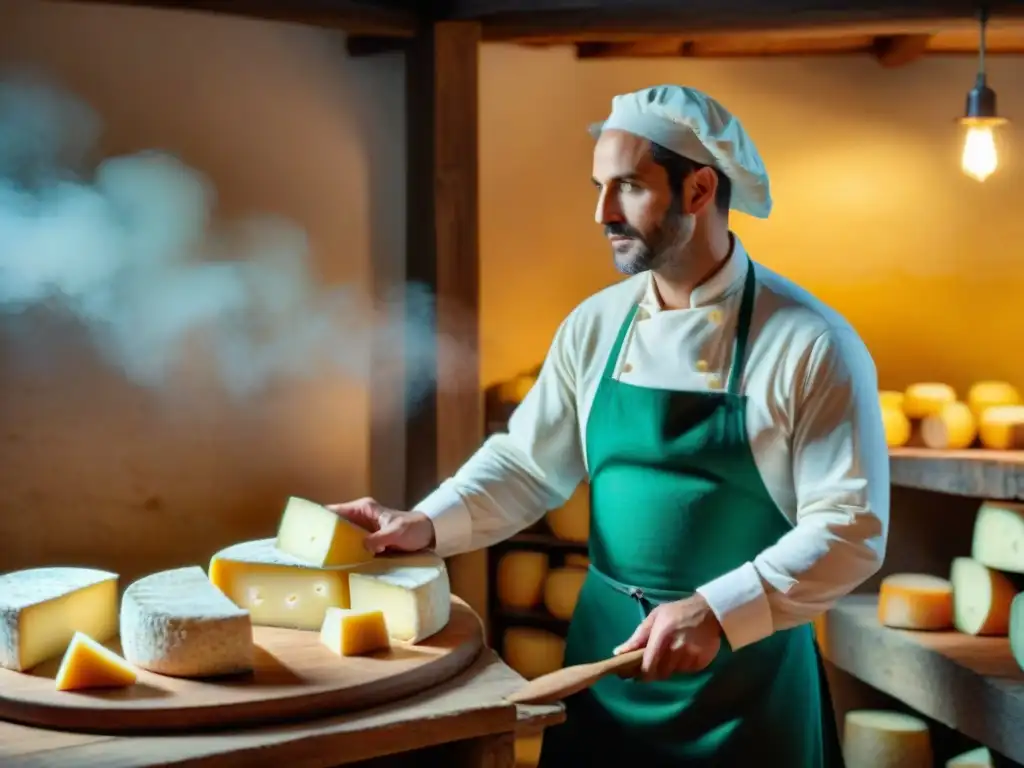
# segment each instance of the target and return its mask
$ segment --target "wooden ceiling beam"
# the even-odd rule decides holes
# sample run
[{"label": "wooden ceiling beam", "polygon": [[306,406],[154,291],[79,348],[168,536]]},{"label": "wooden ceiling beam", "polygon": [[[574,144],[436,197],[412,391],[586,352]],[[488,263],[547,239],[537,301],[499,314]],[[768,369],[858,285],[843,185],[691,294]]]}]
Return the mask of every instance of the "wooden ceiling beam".
[{"label": "wooden ceiling beam", "polygon": [[926,34],[905,34],[907,35],[884,36],[875,39],[873,53],[878,63],[884,67],[893,68],[907,65],[918,59],[926,53],[933,36]]}]

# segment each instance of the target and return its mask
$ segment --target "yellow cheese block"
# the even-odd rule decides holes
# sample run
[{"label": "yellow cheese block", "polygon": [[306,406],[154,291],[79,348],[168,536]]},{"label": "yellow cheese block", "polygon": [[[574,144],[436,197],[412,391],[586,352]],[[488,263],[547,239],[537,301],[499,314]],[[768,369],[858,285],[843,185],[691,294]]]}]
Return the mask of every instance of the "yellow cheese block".
[{"label": "yellow cheese block", "polygon": [[545,553],[533,551],[512,551],[502,555],[497,567],[497,582],[496,586],[499,602],[506,607],[521,609],[528,609],[538,604],[541,599],[548,570],[548,558]]},{"label": "yellow cheese block", "polygon": [[335,653],[344,656],[359,656],[390,648],[390,641],[383,612],[379,610],[361,611],[332,607],[327,610],[321,630],[320,638],[322,643]]},{"label": "yellow cheese block", "polygon": [[1011,652],[1019,668],[1024,672],[1024,591],[1013,598],[1011,606],[1010,624],[1008,633]]},{"label": "yellow cheese block", "polygon": [[17,671],[26,671],[45,661],[64,655],[75,633],[80,631],[101,642],[109,641],[118,634],[118,575],[110,572],[79,567],[47,567],[19,571],[0,576],[0,667]]},{"label": "yellow cheese block", "polygon": [[1019,450],[1024,449],[1024,404],[1013,406],[992,406],[985,409],[981,417],[978,427],[978,434],[981,444],[986,448],[994,450]]},{"label": "yellow cheese block", "polygon": [[567,567],[588,568],[590,563],[589,556],[576,553],[565,554],[563,559],[564,565]]},{"label": "yellow cheese block", "polygon": [[911,419],[921,419],[939,412],[944,406],[957,400],[955,389],[946,384],[929,382],[912,384],[905,390],[903,408],[907,417]]},{"label": "yellow cheese block", "polygon": [[1024,504],[999,501],[985,501],[979,509],[974,522],[971,558],[991,568],[1006,572],[1024,574]]},{"label": "yellow cheese block", "polygon": [[879,402],[882,409],[891,408],[901,411],[903,410],[905,395],[903,391],[881,390],[879,393]]},{"label": "yellow cheese block", "polygon": [[976,419],[979,420],[984,411],[991,407],[998,406],[1013,406],[1023,404],[1020,392],[1016,387],[1006,381],[979,381],[972,385],[968,392],[967,401]]},{"label": "yellow cheese block", "polygon": [[503,639],[503,657],[507,664],[526,679],[532,679],[561,668],[564,656],[565,642],[563,638],[551,632],[529,627],[511,627],[505,631]]},{"label": "yellow cheese block", "polygon": [[273,538],[239,543],[213,555],[208,571],[210,581],[238,606],[250,612],[252,624],[318,631],[322,626],[327,609],[331,607],[348,608],[350,604],[348,570],[341,568],[333,569],[310,566],[276,549]]},{"label": "yellow cheese block", "polygon": [[914,630],[941,630],[953,628],[953,589],[949,580],[929,574],[901,573],[887,576],[882,581],[879,588],[878,609],[879,622],[884,626]]},{"label": "yellow cheese block", "polygon": [[993,764],[989,750],[982,746],[957,755],[946,762],[946,768],[993,768]]},{"label": "yellow cheese block", "polygon": [[56,676],[56,690],[65,691],[107,688],[123,688],[134,684],[137,679],[137,673],[134,667],[119,655],[81,632],[76,632],[65,653]]},{"label": "yellow cheese block", "polygon": [[974,442],[976,435],[976,425],[974,416],[969,406],[965,403],[957,401],[943,405],[939,411],[924,418],[921,422],[921,438],[926,447],[939,450],[960,450],[968,447]]},{"label": "yellow cheese block", "polygon": [[896,448],[906,445],[910,439],[912,432],[911,422],[902,410],[890,405],[891,406],[883,406],[881,410],[887,447]]},{"label": "yellow cheese block", "polygon": [[282,516],[277,536],[276,547],[283,552],[311,565],[322,567],[349,566],[369,561],[374,555],[365,547],[366,530],[344,519],[322,506],[301,498],[291,497],[288,502]]},{"label": "yellow cheese block", "polygon": [[843,755],[846,768],[933,768],[933,752],[928,725],[920,718],[898,712],[879,710],[852,710],[846,714],[843,735]]},{"label": "yellow cheese block", "polygon": [[584,482],[579,485],[573,494],[562,507],[549,511],[546,518],[548,526],[557,538],[573,542],[586,543],[589,537],[590,519],[589,484]]},{"label": "yellow cheese block", "polygon": [[552,570],[544,586],[544,604],[549,613],[555,617],[567,621],[571,619],[582,587],[587,575],[587,571],[581,568],[567,567]]},{"label": "yellow cheese block", "polygon": [[970,558],[958,557],[953,560],[951,571],[954,603],[954,626],[958,631],[972,635],[1008,636],[1011,605],[1016,592],[1014,585],[1005,574],[990,568]]}]

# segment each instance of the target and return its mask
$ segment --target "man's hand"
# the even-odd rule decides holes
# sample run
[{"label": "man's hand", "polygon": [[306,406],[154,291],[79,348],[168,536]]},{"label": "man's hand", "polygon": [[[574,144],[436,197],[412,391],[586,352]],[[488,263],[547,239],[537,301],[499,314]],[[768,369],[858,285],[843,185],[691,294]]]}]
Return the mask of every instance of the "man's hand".
[{"label": "man's hand", "polygon": [[326,506],[341,517],[370,532],[364,543],[367,549],[376,554],[383,552],[387,549],[408,552],[420,551],[434,546],[435,533],[432,520],[421,512],[393,510],[382,506],[369,497],[356,501]]},{"label": "man's hand", "polygon": [[689,598],[656,606],[627,641],[614,650],[616,655],[641,648],[646,647],[642,664],[642,676],[649,680],[661,680],[680,672],[695,672],[705,669],[714,659],[721,648],[721,626],[702,595],[695,595]]}]

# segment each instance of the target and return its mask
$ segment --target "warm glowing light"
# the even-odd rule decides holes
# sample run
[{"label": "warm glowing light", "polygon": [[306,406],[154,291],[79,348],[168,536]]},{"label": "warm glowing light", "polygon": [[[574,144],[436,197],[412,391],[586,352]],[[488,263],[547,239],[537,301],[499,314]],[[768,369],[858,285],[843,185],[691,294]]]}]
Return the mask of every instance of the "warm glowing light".
[{"label": "warm glowing light", "polygon": [[986,124],[980,121],[968,123],[961,160],[962,168],[964,173],[982,183],[998,169],[998,156],[992,124]]}]

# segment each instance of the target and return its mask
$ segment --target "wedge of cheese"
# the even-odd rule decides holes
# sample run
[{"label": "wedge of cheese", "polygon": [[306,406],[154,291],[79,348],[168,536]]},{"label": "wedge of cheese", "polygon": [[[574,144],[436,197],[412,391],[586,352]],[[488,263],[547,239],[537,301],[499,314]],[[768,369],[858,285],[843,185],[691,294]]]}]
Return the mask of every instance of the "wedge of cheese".
[{"label": "wedge of cheese", "polygon": [[321,629],[328,607],[349,608],[348,569],[315,567],[276,549],[274,538],[239,543],[214,554],[209,567],[209,580],[238,606],[250,612],[252,624],[315,631]]},{"label": "wedge of cheese", "polygon": [[364,546],[368,531],[351,523],[324,507],[302,498],[292,497],[288,502],[282,516],[275,546],[284,553],[308,564],[321,567],[349,566],[372,560],[373,554]]},{"label": "wedge of cheese", "polygon": [[122,646],[126,660],[137,667],[168,676],[191,678],[219,676],[251,671],[255,662],[251,620],[248,612],[238,607],[210,582],[202,568],[193,566],[154,573],[131,584],[123,594],[120,618]]},{"label": "wedge of cheese", "polygon": [[1012,601],[1008,635],[1011,652],[1019,668],[1024,672],[1024,593],[1018,593]]},{"label": "wedge of cheese", "polygon": [[573,615],[580,591],[587,576],[587,570],[574,567],[566,567],[552,570],[547,578],[544,589],[544,604],[549,613],[556,618],[568,621]]},{"label": "wedge of cheese", "polygon": [[512,608],[525,609],[532,608],[541,601],[548,570],[548,557],[544,552],[526,551],[511,551],[502,555],[498,563],[496,584],[498,598],[502,605]]},{"label": "wedge of cheese", "polygon": [[332,607],[327,610],[320,635],[321,642],[333,652],[343,656],[359,656],[390,648],[390,639],[388,634],[383,612],[378,610],[360,612],[352,610]]},{"label": "wedge of cheese", "polygon": [[76,632],[71,641],[64,655],[55,680],[56,690],[67,691],[106,688],[123,688],[133,685],[137,680],[137,672],[125,659],[81,632]]},{"label": "wedge of cheese", "polygon": [[993,768],[993,764],[990,752],[987,748],[982,746],[957,755],[946,762],[946,768]]},{"label": "wedge of cheese", "polygon": [[1016,594],[1015,586],[1006,575],[970,558],[958,557],[953,560],[951,574],[954,604],[954,625],[957,630],[966,634],[977,635],[1008,636],[1011,604]]},{"label": "wedge of cheese", "polygon": [[934,763],[932,743],[927,725],[922,719],[898,712],[879,710],[852,710],[846,714],[843,735],[843,755],[846,768],[933,768]]},{"label": "wedge of cheese", "polygon": [[73,567],[49,567],[12,572],[0,577],[0,667],[17,671],[26,671],[47,660],[58,657],[64,653],[76,632],[83,632],[103,643],[118,635],[118,575],[107,571]]},{"label": "wedge of cheese", "polygon": [[980,507],[976,515],[973,530],[971,558],[991,568],[1006,572],[1024,574],[1024,504],[999,501],[986,501]]},{"label": "wedge of cheese", "polygon": [[914,630],[943,630],[953,628],[953,589],[950,581],[933,575],[913,573],[901,573],[887,576],[882,581],[879,588],[878,609],[879,622],[884,626]]},{"label": "wedge of cheese", "polygon": [[945,404],[935,413],[930,414],[921,420],[920,431],[922,441],[926,447],[938,450],[959,450],[969,447],[974,441],[977,435],[975,418],[969,406],[965,403],[957,401]]},{"label": "wedge of cheese", "polygon": [[976,420],[980,420],[982,415],[988,408],[1000,406],[1016,406],[1022,403],[1020,391],[1010,383],[1003,381],[978,381],[969,388],[967,402],[973,413]]},{"label": "wedge of cheese", "polygon": [[420,553],[410,555],[380,556],[371,562],[349,571],[350,608],[357,612],[382,611],[390,639],[414,644],[443,630],[450,620],[451,597],[449,576],[443,559],[431,553]]},{"label": "wedge of cheese", "polygon": [[944,383],[927,382],[923,383],[916,383],[908,386],[904,393],[903,410],[907,417],[911,419],[922,419],[940,412],[944,406],[957,400],[956,391],[950,386]]},{"label": "wedge of cheese", "polygon": [[985,409],[980,418],[978,429],[979,440],[984,447],[993,450],[1019,450],[1024,449],[1024,405],[992,406]]}]

